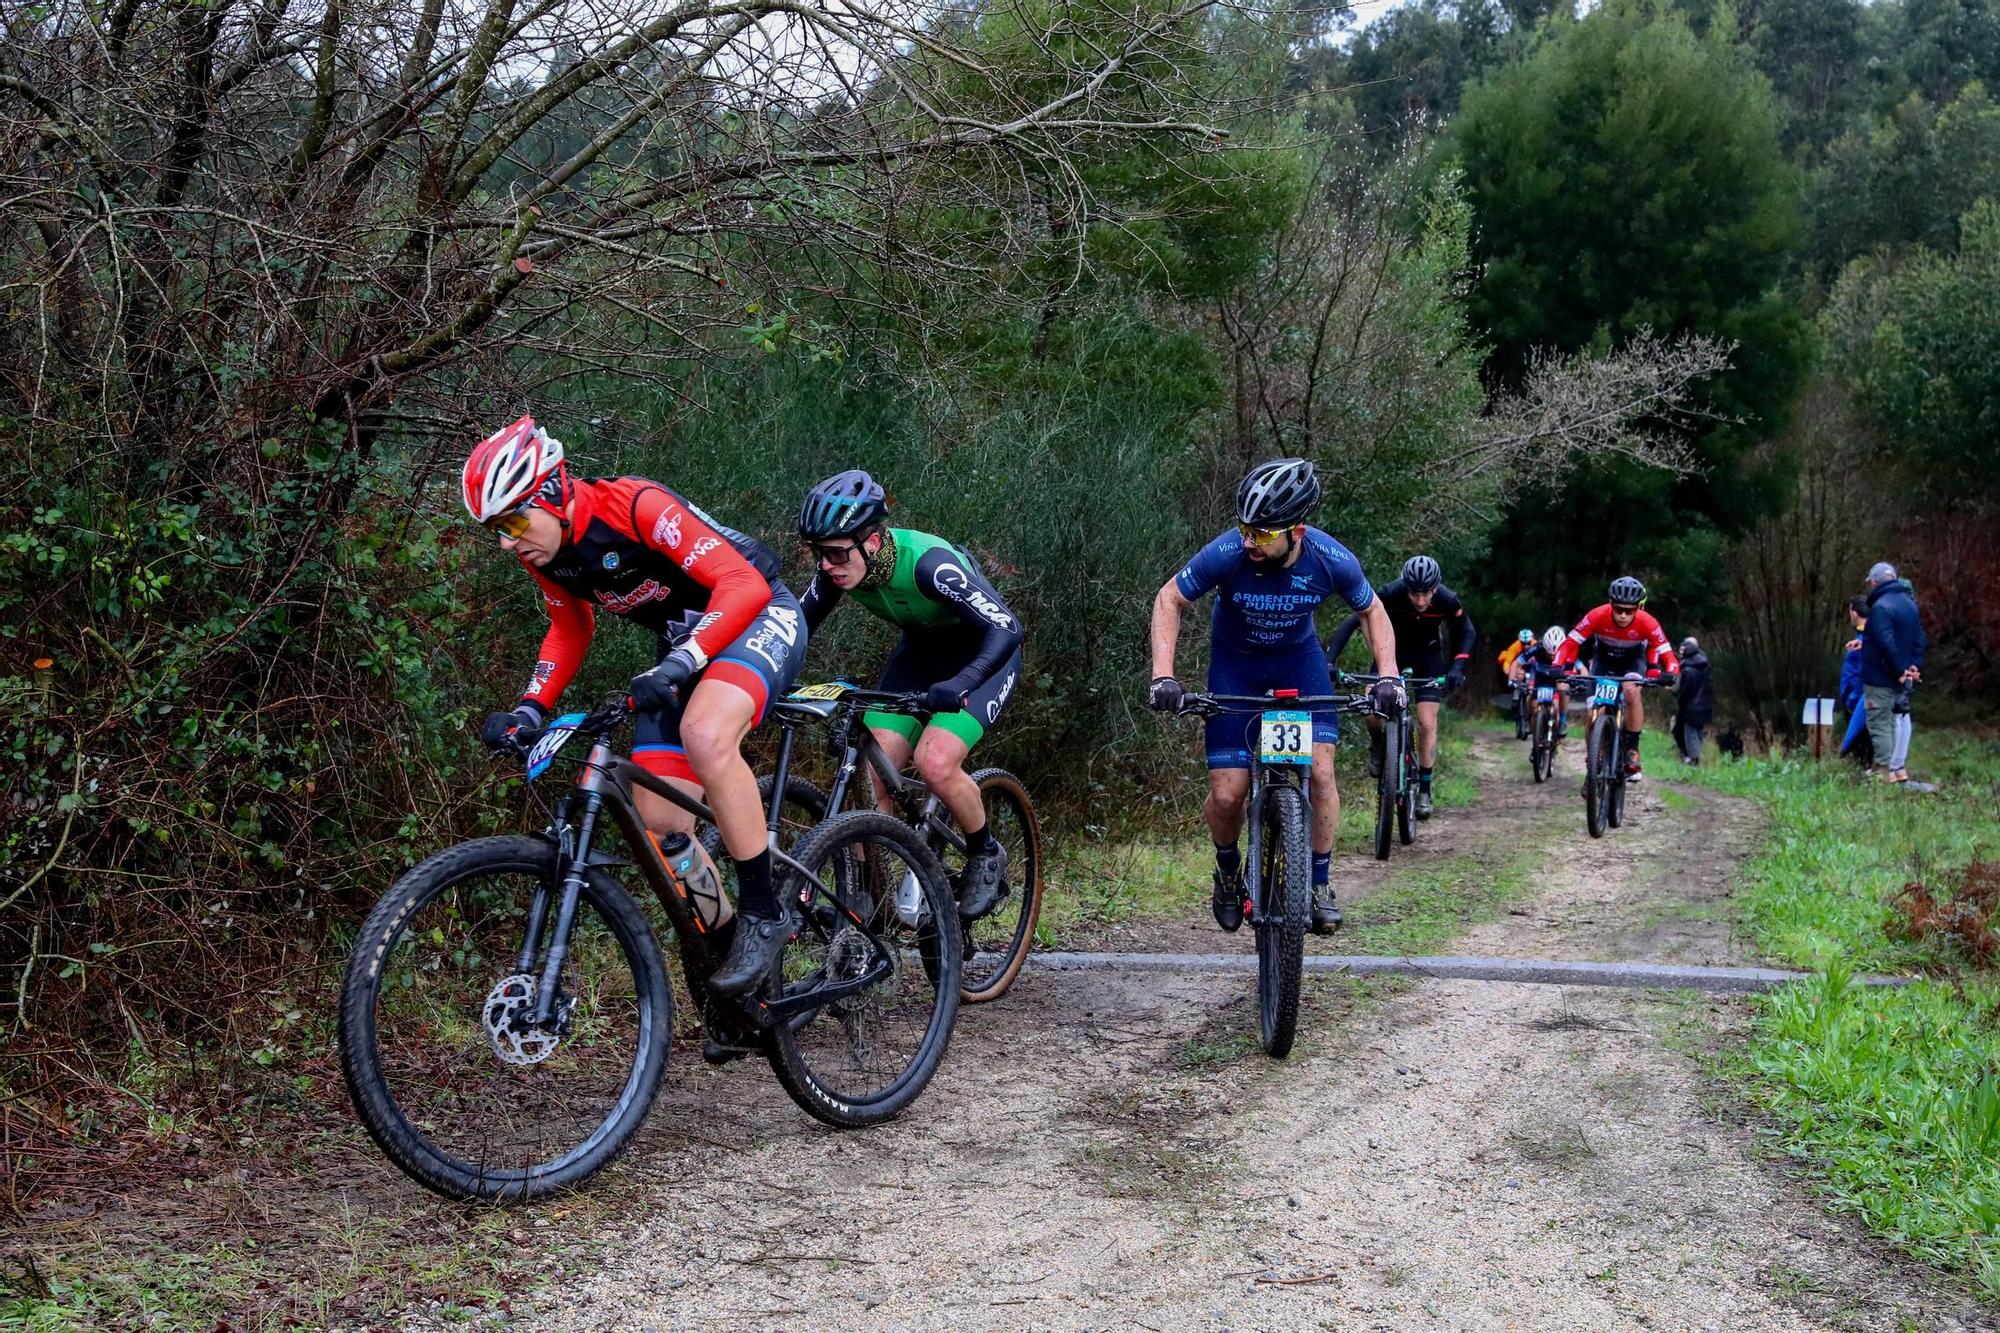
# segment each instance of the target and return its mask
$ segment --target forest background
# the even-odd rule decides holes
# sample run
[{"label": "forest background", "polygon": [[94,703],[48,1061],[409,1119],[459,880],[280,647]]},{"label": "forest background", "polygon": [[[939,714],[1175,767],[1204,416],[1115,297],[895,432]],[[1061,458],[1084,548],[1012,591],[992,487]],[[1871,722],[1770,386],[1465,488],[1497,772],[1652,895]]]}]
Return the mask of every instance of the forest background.
[{"label": "forest background", "polygon": [[[344,932],[401,867],[457,837],[517,821],[520,787],[473,744],[473,720],[516,697],[543,626],[531,585],[459,509],[457,466],[479,436],[532,410],[588,473],[651,475],[783,550],[803,487],[837,468],[867,466],[892,489],[900,519],[970,546],[1029,626],[1028,682],[990,746],[1060,819],[1100,829],[1150,817],[1167,773],[1193,772],[1187,737],[1143,712],[1146,608],[1177,563],[1223,526],[1243,467],[1281,452],[1316,458],[1329,482],[1321,522],[1381,583],[1415,550],[1437,555],[1495,648],[1519,626],[1572,621],[1618,572],[1644,577],[1670,634],[1700,633],[1716,663],[1724,717],[1782,745],[1807,696],[1832,693],[1847,598],[1884,555],[1915,581],[1934,645],[1926,692],[1990,701],[2000,680],[2000,120],[2000,5],[1990,0],[1609,0],[1583,11],[1545,0],[1418,0],[1363,22],[1337,5],[1011,0],[955,6],[695,0],[611,16],[566,0],[447,7],[442,0],[128,0],[8,7],[0,69],[0,432],[17,454],[0,487],[0,1017],[7,1093],[63,1108],[10,1134],[9,1161],[93,1152],[136,1069],[236,1089],[282,1059],[287,1019],[243,998],[337,961]],[[849,615],[815,648],[811,672],[866,671],[885,641]],[[646,662],[649,644],[607,627],[576,694],[590,699]]]}]

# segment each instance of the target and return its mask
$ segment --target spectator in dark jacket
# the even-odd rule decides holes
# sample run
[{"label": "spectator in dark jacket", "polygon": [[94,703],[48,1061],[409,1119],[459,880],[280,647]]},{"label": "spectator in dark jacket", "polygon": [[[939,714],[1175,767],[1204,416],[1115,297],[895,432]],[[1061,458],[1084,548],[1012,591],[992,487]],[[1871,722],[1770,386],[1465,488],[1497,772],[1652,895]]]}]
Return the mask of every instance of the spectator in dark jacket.
[{"label": "spectator in dark jacket", "polygon": [[1714,705],[1709,662],[1695,638],[1690,636],[1681,642],[1676,724],[1684,763],[1699,766],[1703,745],[1703,732],[1713,721]]},{"label": "spectator in dark jacket", "polygon": [[1912,588],[1888,562],[1879,562],[1868,571],[1868,609],[1861,650],[1862,683],[1869,728],[1878,766],[1886,762],[1888,780],[1900,783],[1908,780],[1906,767],[1911,730],[1909,713],[1895,711],[1903,684],[1919,681],[1927,646]]},{"label": "spectator in dark jacket", "polygon": [[1874,758],[1873,746],[1867,730],[1867,711],[1864,698],[1861,663],[1863,642],[1868,610],[1868,600],[1863,594],[1849,599],[1848,612],[1855,636],[1846,643],[1838,690],[1838,706],[1850,716],[1839,750],[1859,761],[1864,768],[1872,766]]}]

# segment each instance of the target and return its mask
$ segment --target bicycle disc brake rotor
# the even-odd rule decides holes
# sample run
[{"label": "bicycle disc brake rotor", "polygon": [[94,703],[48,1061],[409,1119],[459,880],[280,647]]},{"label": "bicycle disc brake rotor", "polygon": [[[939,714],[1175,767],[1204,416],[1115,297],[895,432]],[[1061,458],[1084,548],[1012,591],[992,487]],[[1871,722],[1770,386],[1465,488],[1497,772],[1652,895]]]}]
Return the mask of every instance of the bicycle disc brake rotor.
[{"label": "bicycle disc brake rotor", "polygon": [[529,1066],[541,1063],[554,1053],[568,1029],[568,1020],[575,1003],[574,997],[568,997],[557,1005],[553,1026],[545,1028],[530,1025],[538,988],[537,979],[527,974],[515,974],[501,980],[489,993],[482,1007],[482,1023],[495,1053],[504,1064]]}]

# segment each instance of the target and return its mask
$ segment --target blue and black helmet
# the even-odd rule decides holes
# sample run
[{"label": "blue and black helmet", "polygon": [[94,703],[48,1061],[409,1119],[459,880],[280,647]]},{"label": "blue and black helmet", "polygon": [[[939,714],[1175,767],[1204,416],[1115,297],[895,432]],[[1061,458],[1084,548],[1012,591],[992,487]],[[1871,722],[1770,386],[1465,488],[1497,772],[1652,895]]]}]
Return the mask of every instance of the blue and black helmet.
[{"label": "blue and black helmet", "polygon": [[853,536],[882,522],[887,517],[888,505],[885,491],[866,471],[855,469],[842,472],[821,481],[811,488],[802,505],[797,524],[799,534],[805,541],[819,541]]}]

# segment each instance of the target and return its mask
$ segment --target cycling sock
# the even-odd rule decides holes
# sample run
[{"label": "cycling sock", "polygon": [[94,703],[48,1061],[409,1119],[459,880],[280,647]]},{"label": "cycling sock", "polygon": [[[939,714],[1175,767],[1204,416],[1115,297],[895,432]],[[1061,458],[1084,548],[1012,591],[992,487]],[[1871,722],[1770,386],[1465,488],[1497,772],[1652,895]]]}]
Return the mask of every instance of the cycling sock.
[{"label": "cycling sock", "polygon": [[1427,792],[1431,789],[1433,780],[1433,769],[1428,767],[1420,767],[1418,773],[1421,789]]},{"label": "cycling sock", "polygon": [[746,859],[732,859],[736,868],[739,888],[738,897],[738,910],[771,919],[778,915],[778,908],[772,886],[770,851],[764,850],[754,857]]},{"label": "cycling sock", "polygon": [[991,846],[990,825],[984,825],[965,834],[966,852],[968,859],[982,854]]},{"label": "cycling sock", "polygon": [[1236,874],[1240,868],[1241,858],[1237,844],[1233,843],[1226,845],[1215,845],[1215,858],[1218,869],[1226,876]]},{"label": "cycling sock", "polygon": [[1637,731],[1627,731],[1623,733],[1627,749],[1634,754],[1638,753],[1643,736],[1643,732]]},{"label": "cycling sock", "polygon": [[1311,873],[1312,883],[1315,888],[1326,888],[1330,879],[1330,865],[1332,852],[1322,853],[1315,852],[1312,857]]}]

